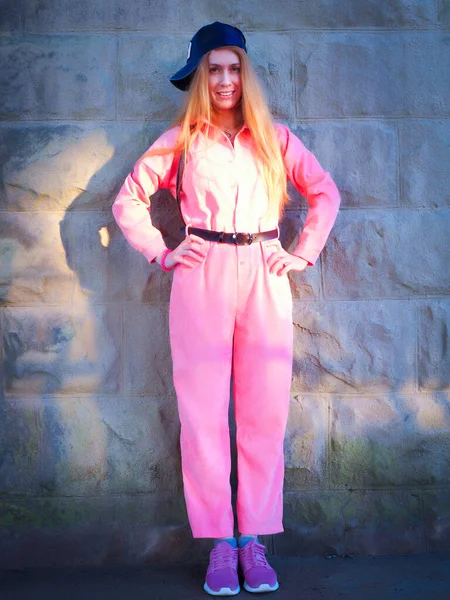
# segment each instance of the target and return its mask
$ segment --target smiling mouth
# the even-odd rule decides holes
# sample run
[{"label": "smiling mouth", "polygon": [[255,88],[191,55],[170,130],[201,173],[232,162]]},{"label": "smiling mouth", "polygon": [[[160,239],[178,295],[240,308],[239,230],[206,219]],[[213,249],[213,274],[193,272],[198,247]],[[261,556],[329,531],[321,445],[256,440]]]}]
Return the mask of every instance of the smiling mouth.
[{"label": "smiling mouth", "polygon": [[230,91],[232,92],[216,92],[217,94],[218,95],[223,98],[230,98],[234,93],[234,91]]}]

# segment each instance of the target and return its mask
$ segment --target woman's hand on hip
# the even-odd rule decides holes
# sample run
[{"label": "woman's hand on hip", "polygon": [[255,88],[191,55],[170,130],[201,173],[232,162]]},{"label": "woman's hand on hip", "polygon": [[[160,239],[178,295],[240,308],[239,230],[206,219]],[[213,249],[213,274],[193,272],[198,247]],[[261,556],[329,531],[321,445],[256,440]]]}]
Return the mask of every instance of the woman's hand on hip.
[{"label": "woman's hand on hip", "polygon": [[308,266],[308,262],[304,259],[288,252],[281,248],[279,250],[270,255],[267,261],[270,273],[279,276],[283,276],[292,270],[299,271],[303,271]]},{"label": "woman's hand on hip", "polygon": [[[172,251],[165,257],[165,266],[169,269],[173,268],[177,264],[182,264],[191,267],[203,262],[207,253],[207,244],[203,239],[195,235],[190,234]],[[160,265],[160,256],[157,261]]]}]

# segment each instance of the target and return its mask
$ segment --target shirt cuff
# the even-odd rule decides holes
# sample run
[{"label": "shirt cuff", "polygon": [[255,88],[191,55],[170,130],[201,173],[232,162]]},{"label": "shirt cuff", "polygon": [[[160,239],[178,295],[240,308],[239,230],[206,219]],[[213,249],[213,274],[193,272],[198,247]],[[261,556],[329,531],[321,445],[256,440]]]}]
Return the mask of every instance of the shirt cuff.
[{"label": "shirt cuff", "polygon": [[160,239],[155,239],[152,243],[149,249],[142,252],[143,255],[145,256],[149,263],[155,263],[156,258],[162,254],[167,248],[167,247],[163,240],[161,235]]},{"label": "shirt cuff", "polygon": [[306,250],[300,245],[298,245],[292,254],[293,254],[301,258],[306,261],[307,261],[309,267],[310,266],[314,266],[315,262],[316,262],[319,255],[319,253],[313,252],[309,252]]}]

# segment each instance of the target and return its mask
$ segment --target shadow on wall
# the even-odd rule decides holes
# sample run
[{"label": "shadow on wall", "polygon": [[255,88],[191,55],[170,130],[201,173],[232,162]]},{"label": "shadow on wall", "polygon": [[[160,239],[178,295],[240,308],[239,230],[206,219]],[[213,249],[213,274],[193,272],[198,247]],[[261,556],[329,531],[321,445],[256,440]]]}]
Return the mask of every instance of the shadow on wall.
[{"label": "shadow on wall", "polygon": [[[83,561],[130,560],[136,549],[127,539],[130,529],[141,528],[132,534],[142,556],[163,557],[173,537],[187,536],[186,521],[180,478],[177,413],[172,384],[167,328],[168,283],[163,287],[156,270],[131,249],[113,221],[110,205],[126,172],[119,173],[111,186],[110,173],[118,166],[113,154],[109,161],[92,175],[64,212],[35,213],[29,221],[3,213],[7,226],[3,232],[11,248],[18,248],[17,258],[10,252],[11,272],[34,281],[19,255],[44,245],[50,233],[53,252],[62,254],[76,277],[66,303],[34,307],[20,307],[16,283],[11,276],[12,299],[4,289],[2,373],[8,398],[0,398],[0,488],[3,493],[1,524],[19,534],[14,545],[0,540],[0,549],[6,544],[10,566],[23,564],[20,557],[33,542],[29,531],[65,526],[68,537],[85,532],[90,539],[100,535],[102,548],[77,547],[68,558],[68,548],[61,544],[61,555],[55,557],[54,538],[40,540],[42,552],[32,560],[37,564],[72,562],[75,554]],[[58,138],[60,148],[47,173],[40,171],[40,184],[52,176],[52,169],[67,173],[69,161],[78,160],[77,174],[89,169],[89,156],[73,153],[71,141],[89,147],[94,158],[105,149],[97,146],[98,130],[89,145],[89,133],[72,126],[56,126],[52,140],[39,135],[42,145],[34,148],[34,155],[55,155],[49,147]],[[155,197],[153,213],[170,246],[176,243],[178,224],[174,200],[165,193]],[[175,560],[190,554],[189,543],[183,543]],[[65,202],[56,195],[42,195],[43,202]],[[130,149],[137,156],[148,144]],[[48,265],[43,264],[41,279],[47,278]],[[56,235],[55,218],[59,217],[60,235]],[[34,231],[34,222],[48,218]],[[104,544],[105,530],[110,532],[108,543]],[[132,168],[123,161],[119,170]],[[116,140],[109,141],[104,131],[107,143],[113,148]],[[23,180],[17,187],[27,188]],[[59,283],[53,272],[54,286]]]}]

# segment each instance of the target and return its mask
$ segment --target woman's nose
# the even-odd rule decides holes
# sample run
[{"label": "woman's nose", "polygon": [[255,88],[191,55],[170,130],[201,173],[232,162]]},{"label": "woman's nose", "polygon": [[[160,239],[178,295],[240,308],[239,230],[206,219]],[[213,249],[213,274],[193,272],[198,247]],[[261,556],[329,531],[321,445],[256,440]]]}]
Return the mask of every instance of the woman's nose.
[{"label": "woman's nose", "polygon": [[224,70],[222,73],[222,79],[221,83],[223,84],[227,84],[231,82],[230,78],[230,74],[229,74],[228,70]]}]

